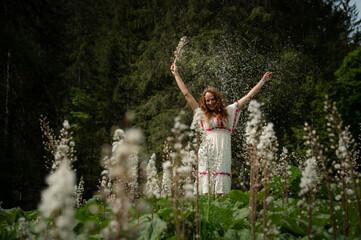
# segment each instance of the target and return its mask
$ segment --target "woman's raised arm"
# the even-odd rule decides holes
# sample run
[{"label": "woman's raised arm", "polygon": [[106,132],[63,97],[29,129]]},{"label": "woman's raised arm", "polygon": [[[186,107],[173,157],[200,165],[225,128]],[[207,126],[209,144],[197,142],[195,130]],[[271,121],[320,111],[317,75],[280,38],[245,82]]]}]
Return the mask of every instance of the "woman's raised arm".
[{"label": "woman's raised arm", "polygon": [[248,94],[240,99],[238,102],[239,102],[239,106],[240,108],[244,106],[257,92],[261,89],[265,82],[269,81],[271,78],[273,74],[272,72],[266,72],[262,78],[258,83],[256,86],[254,86]]},{"label": "woman's raised arm", "polygon": [[198,107],[198,103],[190,93],[187,88],[180,76],[178,70],[178,69],[175,63],[173,63],[170,69],[175,78],[178,85],[178,86],[182,92],[186,100],[191,107],[193,111]]}]

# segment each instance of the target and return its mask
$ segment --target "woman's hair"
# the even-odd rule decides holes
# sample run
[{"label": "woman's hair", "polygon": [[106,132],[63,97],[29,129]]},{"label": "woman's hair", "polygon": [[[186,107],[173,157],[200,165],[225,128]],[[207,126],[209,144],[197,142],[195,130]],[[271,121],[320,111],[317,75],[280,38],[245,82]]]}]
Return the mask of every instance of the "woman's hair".
[{"label": "woman's hair", "polygon": [[[226,108],[226,103],[222,93],[215,88],[211,87],[207,87],[203,92],[200,101],[200,106],[204,113],[205,117],[207,121],[211,118],[213,113],[215,113],[219,118],[221,123],[223,122],[227,122],[228,120],[229,115]],[[216,101],[216,107],[214,111],[210,110],[207,106],[205,96],[207,92],[212,93]]]}]

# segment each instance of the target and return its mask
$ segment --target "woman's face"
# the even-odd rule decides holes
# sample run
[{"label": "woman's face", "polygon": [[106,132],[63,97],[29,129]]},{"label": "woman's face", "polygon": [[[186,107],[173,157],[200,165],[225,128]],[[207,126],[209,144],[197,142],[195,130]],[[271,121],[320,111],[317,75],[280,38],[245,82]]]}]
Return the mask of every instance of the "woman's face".
[{"label": "woman's face", "polygon": [[214,93],[208,92],[205,95],[205,99],[207,107],[212,111],[214,111],[216,108],[216,104],[217,102],[214,95],[212,94]]}]

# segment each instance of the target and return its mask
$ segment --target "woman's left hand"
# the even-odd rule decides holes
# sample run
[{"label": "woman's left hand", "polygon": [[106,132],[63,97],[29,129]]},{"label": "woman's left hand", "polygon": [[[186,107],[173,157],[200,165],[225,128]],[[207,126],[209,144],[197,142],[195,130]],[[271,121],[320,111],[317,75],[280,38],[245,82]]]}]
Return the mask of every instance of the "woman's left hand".
[{"label": "woman's left hand", "polygon": [[265,82],[270,80],[273,74],[272,72],[266,72],[263,77],[262,80],[265,81]]}]

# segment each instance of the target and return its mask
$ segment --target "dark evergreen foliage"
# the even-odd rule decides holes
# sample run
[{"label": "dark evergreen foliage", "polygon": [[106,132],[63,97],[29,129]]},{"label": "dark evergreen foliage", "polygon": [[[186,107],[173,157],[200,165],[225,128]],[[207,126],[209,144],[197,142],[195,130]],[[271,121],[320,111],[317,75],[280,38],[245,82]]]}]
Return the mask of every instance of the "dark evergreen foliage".
[{"label": "dark evergreen foliage", "polygon": [[[241,1],[224,0],[178,1],[158,0],[86,1],[18,1],[4,0],[0,5],[0,38],[1,88],[0,144],[1,170],[0,177],[2,206],[6,208],[20,206],[24,209],[36,208],[46,173],[39,121],[40,114],[46,115],[57,132],[64,119],[68,119],[74,131],[78,160],[75,164],[79,177],[84,176],[86,190],[85,198],[89,198],[96,191],[101,169],[99,163],[101,156],[100,147],[111,141],[111,132],[114,126],[125,128],[131,126],[125,119],[126,112],[132,109],[137,115],[133,123],[145,131],[147,149],[151,152],[161,153],[165,139],[171,134],[170,130],[175,114],[182,108],[189,113],[186,121],[190,123],[192,115],[169,70],[178,41],[184,35],[188,36],[189,41],[178,64],[183,78],[197,100],[205,86],[213,85],[221,89],[230,103],[245,94],[268,69],[275,72],[274,80],[257,95],[257,99],[265,103],[265,112],[269,121],[274,122],[281,145],[285,145],[292,151],[302,152],[301,130],[305,120],[317,126],[324,124],[322,113],[324,97],[327,93],[339,103],[341,111],[348,118],[356,121],[347,121],[354,129],[360,121],[359,92],[353,93],[351,86],[359,87],[359,79],[349,72],[348,63],[354,61],[350,55],[341,66],[344,57],[360,44],[360,32],[355,30],[360,23],[355,20],[356,10],[347,0],[317,0],[295,1],[277,0]],[[245,162],[238,153],[242,151],[241,130],[233,140],[234,163]]]}]

